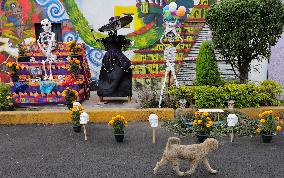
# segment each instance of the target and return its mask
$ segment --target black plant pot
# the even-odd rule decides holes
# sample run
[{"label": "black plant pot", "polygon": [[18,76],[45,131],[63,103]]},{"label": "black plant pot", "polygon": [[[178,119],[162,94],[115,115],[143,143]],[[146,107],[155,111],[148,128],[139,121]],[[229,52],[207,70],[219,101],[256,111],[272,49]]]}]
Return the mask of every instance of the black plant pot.
[{"label": "black plant pot", "polygon": [[81,132],[81,125],[73,125],[73,128],[74,132],[79,133]]},{"label": "black plant pot", "polygon": [[73,108],[73,104],[71,103],[67,104],[66,104],[68,108],[69,109]]},{"label": "black plant pot", "polygon": [[123,142],[124,138],[124,131],[123,131],[119,133],[114,133],[115,138],[117,142]]},{"label": "black plant pot", "polygon": [[196,136],[198,140],[199,143],[203,143],[208,137],[208,135],[206,135],[196,134]]},{"label": "black plant pot", "polygon": [[270,143],[272,139],[272,135],[262,135],[262,139],[264,143]]},{"label": "black plant pot", "polygon": [[13,82],[18,82],[19,78],[19,76],[17,75],[11,75],[11,78]]}]

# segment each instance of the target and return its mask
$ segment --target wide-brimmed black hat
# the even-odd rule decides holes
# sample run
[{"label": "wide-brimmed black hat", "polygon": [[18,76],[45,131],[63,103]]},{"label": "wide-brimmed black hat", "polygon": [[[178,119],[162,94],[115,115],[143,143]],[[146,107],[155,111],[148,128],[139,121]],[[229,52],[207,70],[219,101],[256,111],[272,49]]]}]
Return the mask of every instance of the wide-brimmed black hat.
[{"label": "wide-brimmed black hat", "polygon": [[113,17],[109,19],[109,23],[103,26],[98,29],[100,32],[104,32],[109,31],[117,30],[126,26],[132,22],[133,18],[131,15],[129,15],[125,16],[120,18],[121,17]]}]

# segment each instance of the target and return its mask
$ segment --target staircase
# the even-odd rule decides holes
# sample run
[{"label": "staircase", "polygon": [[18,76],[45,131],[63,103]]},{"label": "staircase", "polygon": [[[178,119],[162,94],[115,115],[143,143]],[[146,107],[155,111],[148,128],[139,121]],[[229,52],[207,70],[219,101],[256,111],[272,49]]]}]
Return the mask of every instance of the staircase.
[{"label": "staircase", "polygon": [[184,58],[182,66],[179,71],[177,75],[177,79],[178,79],[180,85],[192,85],[193,82],[195,78],[195,68],[196,64],[195,62],[198,55],[199,49],[203,41],[208,40],[210,37],[210,30],[208,26],[204,24],[204,25],[198,36],[198,37],[193,46],[188,54],[188,56]]},{"label": "staircase", "polygon": [[[184,58],[182,66],[178,72],[177,77],[178,81],[180,85],[192,85],[194,80],[195,80],[195,73],[196,61],[199,51],[201,45],[203,41],[209,40],[211,39],[211,35],[209,27],[205,24],[200,32],[196,41],[188,54],[188,56]],[[221,78],[226,81],[235,80],[236,80],[236,78],[232,69],[230,65],[228,64],[223,60],[221,58],[219,54],[216,54],[217,61],[220,74],[221,74]]]}]

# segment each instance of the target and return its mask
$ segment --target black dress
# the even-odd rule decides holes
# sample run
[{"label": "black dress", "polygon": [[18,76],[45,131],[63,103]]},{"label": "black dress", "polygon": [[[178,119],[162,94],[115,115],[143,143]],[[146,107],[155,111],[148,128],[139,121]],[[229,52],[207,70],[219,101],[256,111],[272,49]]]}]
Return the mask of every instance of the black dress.
[{"label": "black dress", "polygon": [[123,36],[119,35],[111,35],[101,40],[101,41],[107,51],[103,58],[98,84],[98,88],[97,92],[98,96],[103,97],[121,97],[132,96],[132,71],[130,67],[132,62],[122,53],[122,49],[127,47],[131,42]]}]

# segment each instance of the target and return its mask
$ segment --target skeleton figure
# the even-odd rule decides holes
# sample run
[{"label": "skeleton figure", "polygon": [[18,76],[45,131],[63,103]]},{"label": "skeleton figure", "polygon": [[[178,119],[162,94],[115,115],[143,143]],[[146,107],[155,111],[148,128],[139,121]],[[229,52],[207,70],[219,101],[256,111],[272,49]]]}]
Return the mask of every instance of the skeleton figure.
[{"label": "skeleton figure", "polygon": [[[51,64],[56,61],[57,57],[56,55],[52,54],[52,52],[55,48],[56,47],[55,32],[54,34],[51,30],[51,22],[47,19],[45,19],[41,21],[41,24],[44,31],[41,33],[40,34],[39,38],[37,41],[37,43],[39,47],[46,57],[47,58],[46,60],[42,60],[41,63],[43,64],[43,68],[45,75],[44,80],[48,80],[46,79],[52,80],[53,78]],[[48,62],[50,66],[50,74],[49,78],[48,78],[45,65]]]},{"label": "skeleton figure", "polygon": [[[175,27],[177,23],[177,21],[173,22],[169,22],[165,21],[166,25],[166,28],[160,40],[161,44],[163,44],[165,48],[164,53],[164,57],[166,61],[166,69],[162,86],[162,88],[160,93],[159,106],[160,109],[162,101],[163,97],[163,94],[165,87],[167,76],[169,73],[170,72],[172,73],[175,83],[176,86],[179,86],[175,73],[175,69],[174,67],[175,65],[174,60],[175,62],[176,52],[176,47],[182,43],[183,41],[183,40],[179,34],[176,31]],[[163,38],[166,37],[167,37],[170,44],[171,45],[167,46],[163,43]],[[176,35],[180,40],[180,41],[177,45],[177,46],[174,46],[175,39]]]}]

